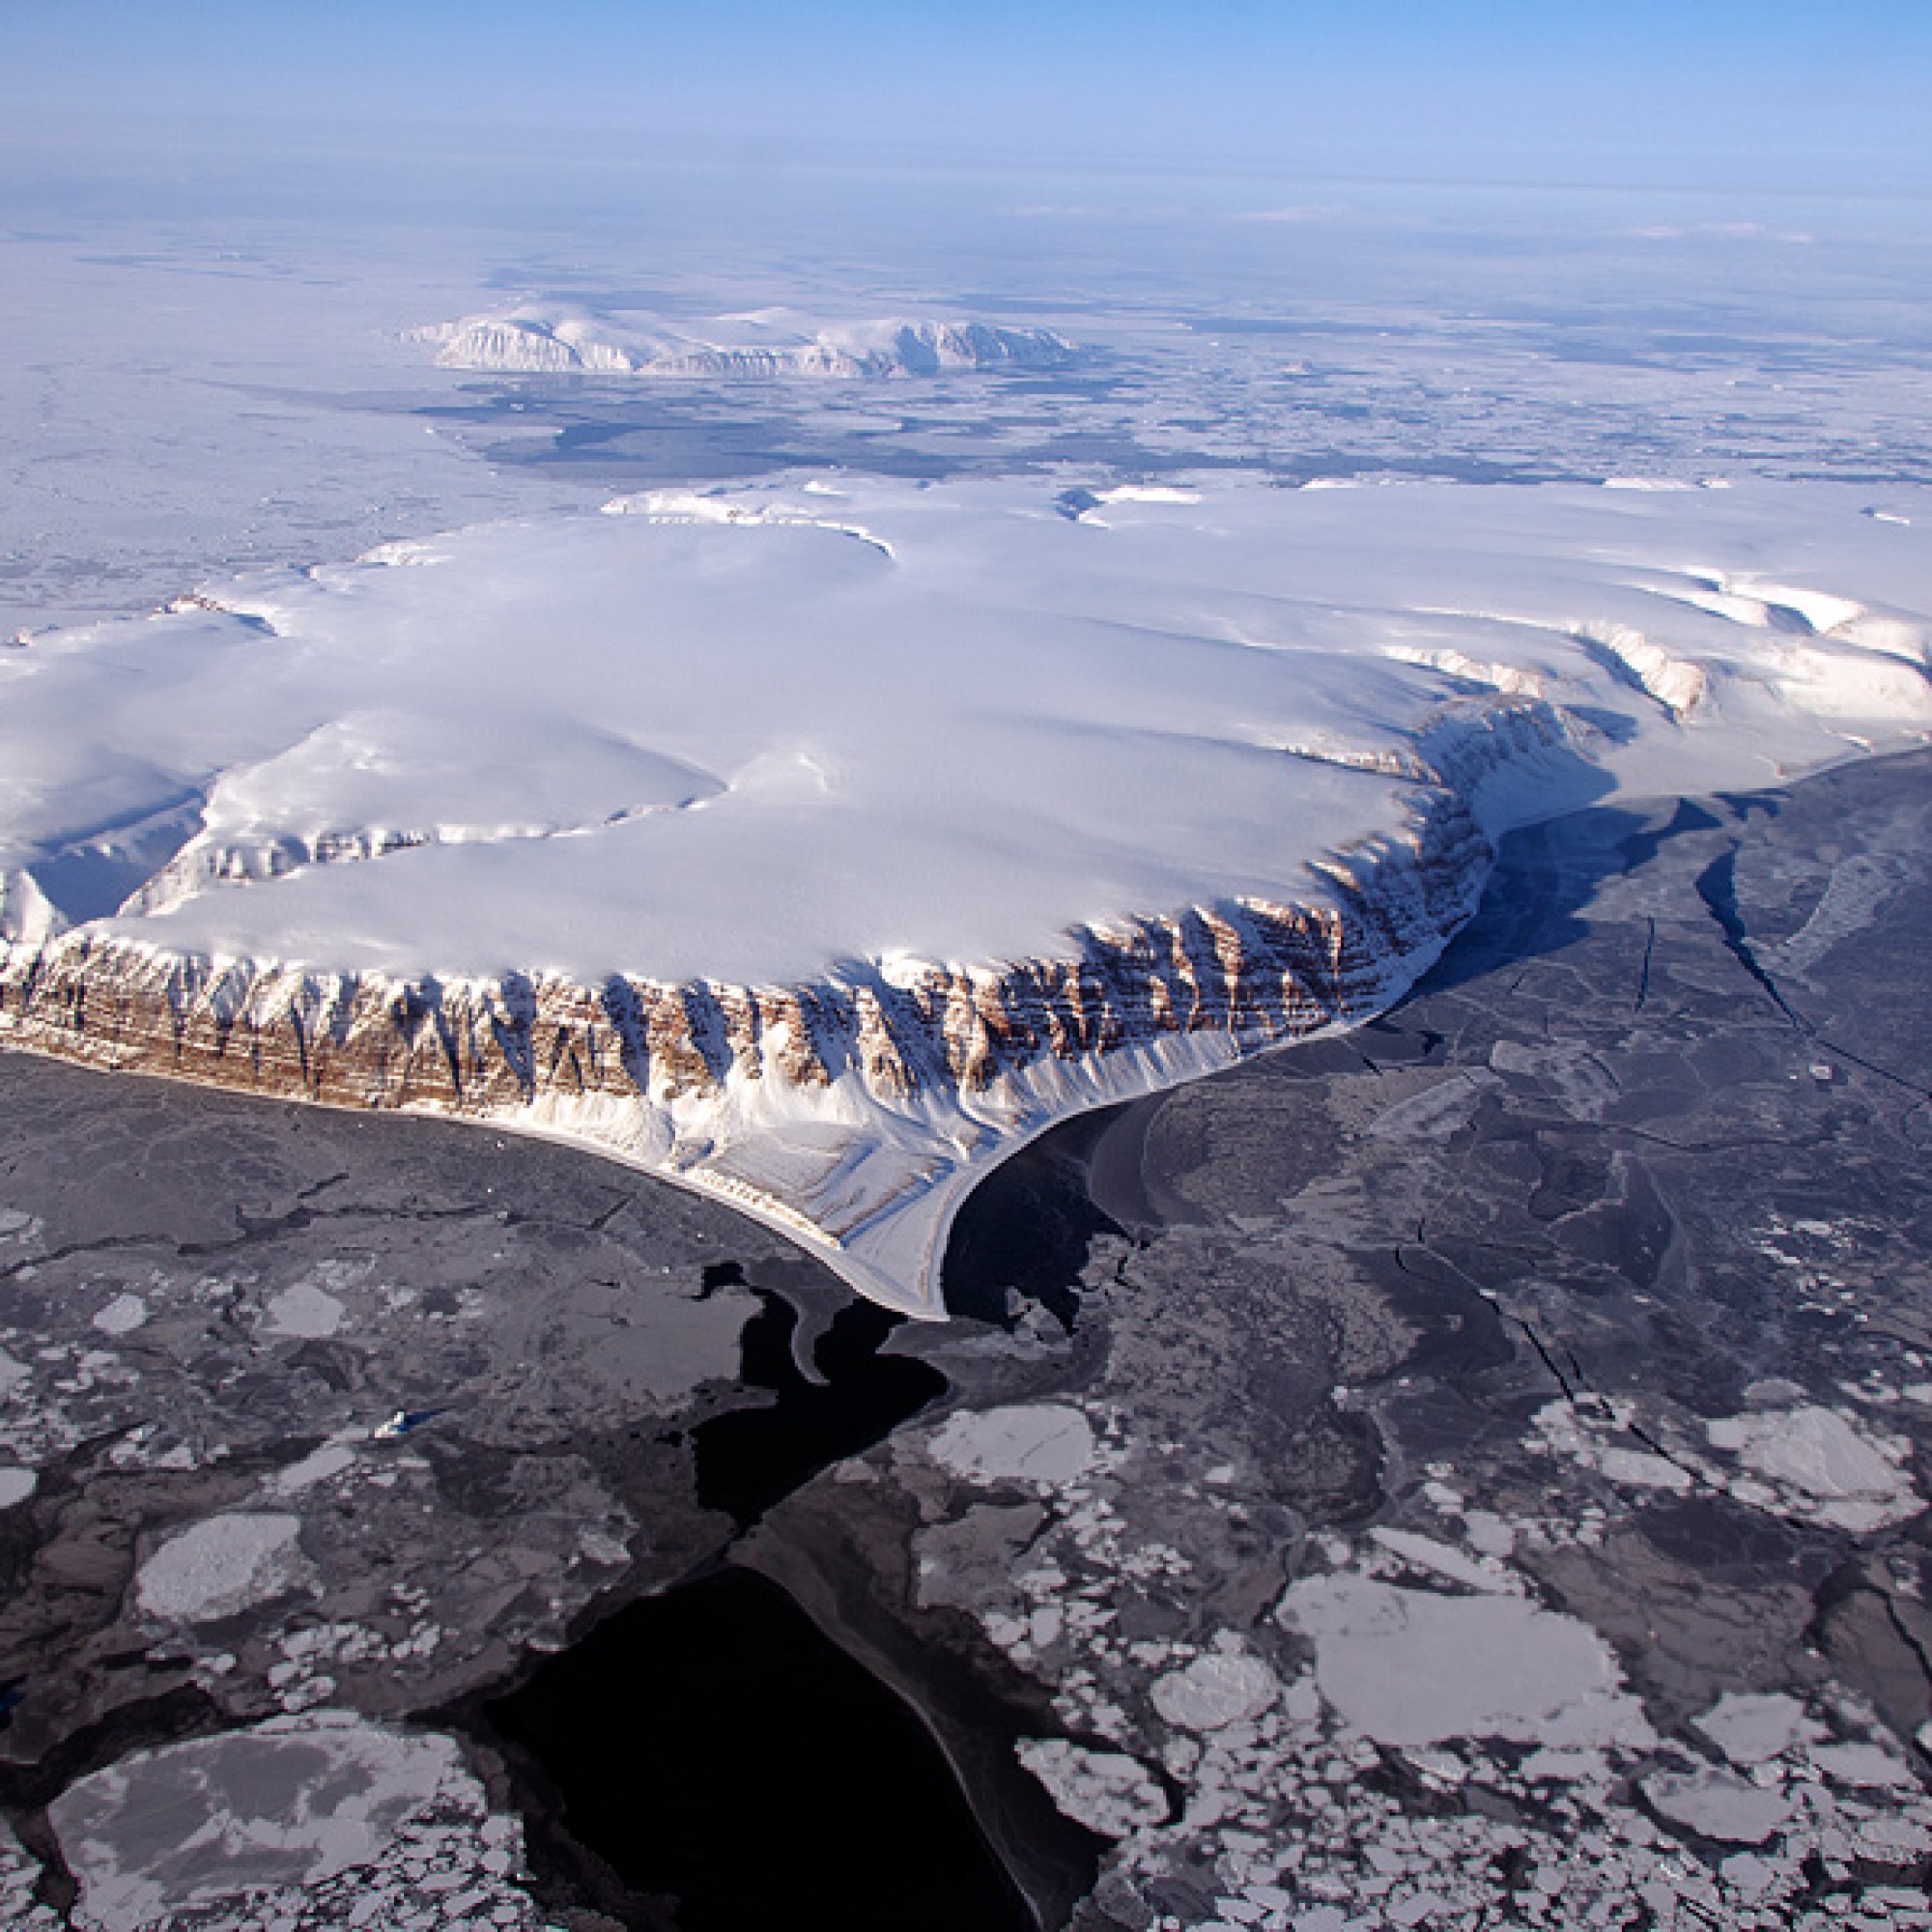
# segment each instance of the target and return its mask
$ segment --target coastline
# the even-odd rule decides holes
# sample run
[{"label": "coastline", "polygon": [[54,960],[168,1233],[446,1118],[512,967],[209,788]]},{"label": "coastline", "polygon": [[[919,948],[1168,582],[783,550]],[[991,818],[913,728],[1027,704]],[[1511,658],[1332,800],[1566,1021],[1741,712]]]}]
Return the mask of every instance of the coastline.
[{"label": "coastline", "polygon": [[[1569,1831],[1548,1794],[1473,1736],[1458,1740],[1464,1785],[1442,1785],[1440,1751],[1378,1742],[1368,1759],[1325,1701],[1333,1692],[1315,1640],[1283,1619],[1281,1605],[1376,1588],[1399,1599],[1468,1605],[1469,1584],[1401,1568],[1398,1550],[1472,1564],[1471,1576],[1519,1575],[1512,1602],[1556,1590],[1570,1619],[1596,1616],[1622,1680],[1674,1751],[1701,1735],[1685,1727],[1738,1684],[1813,1707],[1817,1668],[1776,1662],[1774,1637],[1791,1620],[1743,1580],[1769,1564],[1820,1588],[1876,1539],[1814,1519],[1819,1499],[1776,1491],[1770,1505],[1732,1499],[1722,1455],[1687,1441],[1700,1412],[1725,1418],[1831,1408],[1850,1430],[1903,1426],[1905,1407],[1847,1406],[1817,1350],[1904,1347],[1899,1323],[1924,1318],[1914,1280],[1874,1250],[1840,1293],[1881,1279],[1889,1329],[1766,1303],[1747,1372],[1788,1395],[1748,1396],[1742,1367],[1729,1373],[1685,1329],[1671,1350],[1639,1344],[1644,1323],[1691,1319],[1681,1286],[1661,1303],[1652,1275],[1699,1253],[1700,1293],[1742,1293],[1729,1275],[1725,1229],[1776,1175],[1759,1129],[1749,1164],[1724,1184],[1719,1219],[1705,1221],[1678,1170],[1715,1160],[1737,1135],[1673,1127],[1676,1117],[1734,1104],[1758,1120],[1765,1109],[1827,1108],[1842,1147],[1883,1152],[1893,1114],[1909,1135],[1913,1092],[1887,1084],[1905,1077],[1913,1002],[1831,994],[1860,1026],[1898,1036],[1826,1044],[1844,1030],[1828,1014],[1807,1037],[1769,999],[1697,882],[1723,860],[1746,944],[1784,949],[1823,988],[1833,974],[1909,972],[1910,932],[1889,939],[1889,909],[1918,904],[1928,755],[1856,763],[1772,795],[1606,809],[1533,830],[1507,844],[1484,913],[1393,1010],[1358,1030],[1245,1062],[1152,1098],[1099,1130],[1122,1133],[1105,1191],[1132,1223],[1075,1219],[1064,1321],[1021,1295],[1001,1323],[910,1324],[885,1345],[937,1368],[951,1392],[935,1407],[790,1491],[744,1539],[693,1525],[692,1555],[730,1548],[730,1559],[781,1584],[831,1639],[920,1707],[1003,1858],[1047,1921],[1071,1902],[1009,1795],[1029,1776],[964,1744],[984,1724],[945,1687],[993,1685],[1034,1738],[1145,1766],[1167,1820],[1103,1833],[1101,1883],[1073,1923],[1130,1926],[1143,1907],[1186,1915],[1205,1909],[1210,1866],[1238,1888],[1271,1886],[1264,1856],[1239,1853],[1238,1872],[1224,1833],[1274,1833],[1242,1819],[1342,1753],[1355,1778],[1339,1803],[1363,1845],[1406,1814],[1401,1792],[1471,1837],[1449,1865],[1408,1856],[1406,1884],[1435,1884],[1468,1865],[1505,1804],[1519,1833]],[[742,1260],[752,1281],[828,1310],[841,1293],[796,1252],[695,1198],[630,1179],[601,1159],[285,1106],[235,1109],[232,1100],[177,1087],[102,1086],[100,1120],[186,1111],[284,1162],[311,1144],[305,1210],[248,1210],[239,1237],[267,1257],[325,1233],[337,1148],[367,1132],[399,1173],[420,1156],[469,1218],[453,1222],[425,1195],[416,1228],[472,1227],[491,1239],[556,1224],[554,1296],[609,1265],[584,1257],[622,1250],[639,1265],[660,1236],[682,1226],[678,1322],[730,1313],[703,1359],[726,1367],[753,1302],[720,1270]],[[1202,1656],[1236,1656],[1266,1664],[1280,1699],[1264,1723],[1275,1797],[1243,1796],[1217,1823],[1204,1812],[1202,1778],[1259,1776],[1234,1732],[1186,1730],[1161,1715]],[[1644,1614],[1671,1629],[1678,1602],[1660,1578],[1695,1577],[1700,1602],[1753,1605],[1764,1627],[1739,1659],[1704,1634],[1657,1646],[1620,1620],[1598,1565],[1639,1579]],[[526,1422],[490,1424],[477,1404],[430,1428],[412,1455],[441,1489],[443,1509],[469,1510]],[[980,1472],[1014,1415],[1074,1410],[1091,1420],[1086,1467],[1049,1481]],[[675,1539],[603,1579],[552,1632],[504,1653],[477,1698],[643,1590],[676,1588]],[[1821,1621],[1831,1668],[1883,1714],[1878,1737],[1909,1733],[1912,1690],[1861,1625],[1827,1605]],[[610,1495],[670,1495],[668,1447],[635,1464],[587,1411],[547,1449],[587,1456]],[[1617,1830],[1649,1748],[1637,1731],[1599,1748],[1565,1799]],[[282,1288],[242,1286],[239,1308],[264,1358],[347,1364],[375,1338],[346,1324],[325,1341],[262,1327]],[[224,1477],[219,1509],[251,1506],[249,1471],[301,1467],[318,1435],[267,1438]],[[1514,1558],[1463,1548],[1455,1524],[1431,1498],[1458,1491],[1464,1509],[1514,1523]],[[993,1174],[979,1205],[1056,1159],[1076,1177],[1093,1147],[1061,1159],[1049,1133]],[[1640,1440],[1711,1473],[1617,1487]],[[1473,1243],[1442,1223],[1501,1191],[1521,1218]],[[356,1310],[380,1274],[318,1274],[312,1259],[271,1280],[327,1284],[321,1291]],[[53,1531],[99,1477],[48,1479],[29,1507]],[[546,1297],[512,1258],[496,1321],[528,1321]],[[221,1724],[260,1721],[237,1679],[181,1674],[225,1701]],[[1632,1052],[1651,1085],[1618,1099],[1594,1067]],[[372,1257],[398,1205],[339,1220]],[[1850,1213],[1862,1242],[1889,1239],[1863,1201],[1788,1212]],[[89,1315],[117,1305],[104,1289],[74,1290],[80,1328],[119,1348]],[[1710,1069],[1697,1091],[1666,1069],[1651,1036]],[[362,1451],[313,1492],[315,1501],[382,1492],[354,1489]],[[368,1707],[426,1718],[445,1708],[432,1693]],[[661,1292],[640,1279],[610,1304],[634,1316]],[[1307,1839],[1316,1869],[1340,1871],[1340,1851],[1318,1832]],[[384,1411],[379,1385],[356,1377],[354,1398],[372,1422]],[[171,1531],[149,1528],[128,1550],[129,1577]],[[272,1632],[302,1589],[246,1613]],[[169,1512],[206,1483],[192,1472],[148,1478],[176,1486]],[[519,1189],[508,1221],[488,1206],[488,1187]],[[1524,1492],[1561,1493],[1541,1514],[1517,1515]],[[352,1706],[394,1667],[344,1683]],[[600,1508],[588,1492],[572,1507],[586,1536]],[[222,1254],[218,1212],[193,1249]],[[1624,1839],[1599,1876],[1631,1875]],[[1063,1123],[1063,1142],[1093,1141],[1093,1122]],[[1838,1814],[1857,1821],[1857,1790],[1837,1792]],[[1828,1053],[1839,1064],[1823,1083],[1807,1067]],[[1065,1574],[1016,1598],[1020,1577]],[[640,1207],[609,1221],[612,1202],[634,1195]],[[1056,1794],[1077,1810],[1093,1802],[1068,1786]],[[1457,1793],[1492,1793],[1473,1813]]]}]

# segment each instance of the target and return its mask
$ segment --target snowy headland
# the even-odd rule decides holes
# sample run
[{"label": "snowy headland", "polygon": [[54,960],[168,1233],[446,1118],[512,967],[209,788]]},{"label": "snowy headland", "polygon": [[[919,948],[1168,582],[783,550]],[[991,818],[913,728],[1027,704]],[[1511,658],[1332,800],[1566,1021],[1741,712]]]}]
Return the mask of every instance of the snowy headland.
[{"label": "snowy headland", "polygon": [[43,636],[0,660],[0,1039],[79,1059],[333,1102],[435,1109],[581,1142],[721,1196],[803,1239],[866,1294],[932,1315],[947,1227],[972,1181],[1019,1141],[1073,1111],[1151,1091],[1289,1038],[1360,1020],[1400,994],[1473,907],[1502,830],[1604,798],[1752,786],[1932,735],[1932,500],[1892,487],[1879,516],[1855,488],[1764,483],[1676,490],[1423,484],[1292,490],[1222,479],[1200,491],[838,482],[618,499],[606,515],[487,525],[328,567],[213,584],[151,618]]}]

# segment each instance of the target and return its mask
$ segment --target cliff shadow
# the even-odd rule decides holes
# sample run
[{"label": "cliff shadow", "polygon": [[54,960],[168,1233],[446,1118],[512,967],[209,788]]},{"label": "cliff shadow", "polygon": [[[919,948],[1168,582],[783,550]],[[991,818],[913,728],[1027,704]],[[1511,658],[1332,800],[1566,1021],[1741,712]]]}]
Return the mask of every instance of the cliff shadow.
[{"label": "cliff shadow", "polygon": [[[1159,1094],[1078,1116],[1017,1150],[980,1181],[957,1212],[941,1276],[949,1315],[1012,1326],[1018,1306],[1036,1302],[1071,1331],[1080,1306],[1080,1283],[1094,1238],[1102,1234],[1141,1241],[1172,1218],[1150,1193],[1138,1156],[1148,1124],[1165,1097]],[[1749,794],[1705,800],[1664,800],[1652,807],[1591,807],[1505,836],[1477,911],[1393,1010],[1533,958],[1557,953],[1587,936],[1586,912],[1605,881],[1641,868],[1670,840],[1776,808],[1777,794]],[[1341,1052],[1341,1065],[1352,1064],[1356,1053],[1332,1037],[1283,1047],[1270,1059],[1303,1059],[1313,1071]],[[1353,1030],[1358,1037],[1385,1024],[1385,1015]]]},{"label": "cliff shadow", "polygon": [[[1505,835],[1478,909],[1395,1009],[1467,983],[1503,967],[1558,952],[1587,936],[1583,916],[1606,879],[1627,875],[1651,862],[1665,843],[1685,834],[1715,830],[1724,823],[1708,802],[1681,799],[1649,812],[1625,807],[1594,807]],[[1719,809],[1740,811],[1764,801],[1722,801]]]}]

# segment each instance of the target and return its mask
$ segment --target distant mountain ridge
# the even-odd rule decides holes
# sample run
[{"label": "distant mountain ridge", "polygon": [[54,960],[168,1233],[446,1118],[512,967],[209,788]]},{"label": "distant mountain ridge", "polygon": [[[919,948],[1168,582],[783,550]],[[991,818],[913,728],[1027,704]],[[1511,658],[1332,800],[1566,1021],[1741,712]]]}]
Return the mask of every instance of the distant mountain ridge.
[{"label": "distant mountain ridge", "polygon": [[568,305],[527,303],[414,329],[405,339],[434,347],[438,366],[480,372],[686,378],[812,378],[883,380],[999,370],[1062,368],[1084,359],[1088,352],[1053,330],[958,320],[890,318],[822,325],[782,307],[736,314],[677,326],[653,319],[626,319]]}]

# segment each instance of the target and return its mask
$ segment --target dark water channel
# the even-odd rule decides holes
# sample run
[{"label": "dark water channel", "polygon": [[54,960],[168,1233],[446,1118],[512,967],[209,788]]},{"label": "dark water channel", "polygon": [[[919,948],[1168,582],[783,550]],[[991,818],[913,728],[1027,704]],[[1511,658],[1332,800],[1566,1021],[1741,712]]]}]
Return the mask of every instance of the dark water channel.
[{"label": "dark water channel", "polygon": [[1149,1101],[1103,1108],[1056,1126],[1002,1162],[976,1186],[955,1216],[943,1264],[942,1293],[951,1317],[1004,1323],[1011,1317],[1011,1293],[1040,1304],[1071,1329],[1079,1305],[1077,1282],[1095,1235],[1126,1232],[1122,1221],[1144,1226],[1156,1218],[1151,1208],[1138,1214],[1139,1200],[1103,1205],[1095,1178],[1110,1140],[1122,1134],[1138,1142]]},{"label": "dark water channel", "polygon": [[742,1529],[818,1471],[871,1445],[946,1393],[944,1375],[924,1362],[878,1352],[903,1318],[869,1303],[854,1301],[836,1315],[811,1350],[818,1382],[808,1377],[796,1361],[793,1340],[800,1317],[789,1301],[770,1291],[756,1290],[763,1306],[742,1331],[740,1380],[774,1397],[766,1406],[731,1409],[693,1430],[698,1501],[731,1516]]},{"label": "dark water channel", "polygon": [[[947,1754],[914,1708],[823,1632],[775,1581],[724,1560],[667,1591],[621,1608],[479,1713],[523,1788],[533,1860],[573,1893],[639,1932],[746,1932],[824,1925],[849,1932],[1034,1932],[1036,1918],[980,1829]],[[781,1293],[753,1287],[762,1306],[742,1331],[740,1384],[769,1400],[710,1417],[689,1433],[698,1501],[745,1529],[817,1472],[871,1445],[948,1391],[946,1378],[925,1362],[880,1352],[903,1319],[866,1302],[848,1302],[823,1325],[801,1366],[800,1309]],[[745,1284],[734,1264],[707,1270],[707,1289]]]},{"label": "dark water channel", "polygon": [[631,1893],[630,1925],[688,1932],[781,1932],[816,1926],[868,1932],[1033,1932],[1034,1918],[984,1839],[939,1747],[912,1709],[821,1633],[782,1590],[755,1574],[727,1567],[622,1610],[487,1711],[496,1731],[538,1762],[558,1796],[563,1829]]}]

